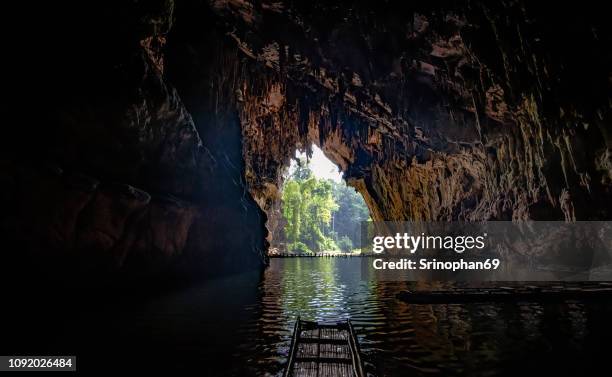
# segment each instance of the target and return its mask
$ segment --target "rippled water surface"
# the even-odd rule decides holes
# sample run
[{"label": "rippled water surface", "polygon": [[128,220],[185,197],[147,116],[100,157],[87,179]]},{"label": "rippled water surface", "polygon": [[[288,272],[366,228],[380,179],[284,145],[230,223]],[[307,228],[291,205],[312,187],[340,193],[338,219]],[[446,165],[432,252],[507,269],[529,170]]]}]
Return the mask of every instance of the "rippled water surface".
[{"label": "rippled water surface", "polygon": [[[523,303],[448,305],[410,305],[395,299],[396,292],[407,289],[425,289],[430,287],[398,282],[376,283],[361,280],[360,258],[294,258],[272,260],[266,272],[227,277],[165,294],[153,299],[93,307],[90,313],[73,315],[62,312],[63,328],[56,318],[38,327],[29,326],[38,344],[48,343],[38,351],[78,355],[81,370],[100,372],[135,371],[166,372],[177,375],[228,376],[278,376],[282,374],[289,348],[294,321],[298,315],[305,319],[332,322],[351,318],[357,330],[368,373],[378,376],[427,376],[560,375],[607,375],[595,371],[599,366],[607,370],[612,332],[611,304],[558,303],[554,304]],[[49,316],[52,307],[43,314],[33,311],[31,324]],[[32,342],[20,335],[26,350],[32,351]]]},{"label": "rippled water surface", "polygon": [[368,372],[377,375],[445,375],[474,375],[481,376],[537,372],[567,374],[585,372],[589,365],[601,364],[604,359],[597,357],[610,350],[610,305],[592,304],[587,307],[579,303],[545,304],[530,303],[450,305],[410,305],[395,299],[396,292],[407,289],[431,288],[431,286],[415,287],[413,283],[395,282],[378,283],[361,281],[360,258],[295,258],[291,259],[273,259],[259,287],[259,301],[247,309],[256,314],[247,326],[249,337],[258,340],[237,351],[238,356],[249,355],[253,361],[252,372],[261,375],[277,375],[282,372],[288,351],[293,323],[298,314],[305,319],[331,322],[346,319],[353,320],[366,359]]}]

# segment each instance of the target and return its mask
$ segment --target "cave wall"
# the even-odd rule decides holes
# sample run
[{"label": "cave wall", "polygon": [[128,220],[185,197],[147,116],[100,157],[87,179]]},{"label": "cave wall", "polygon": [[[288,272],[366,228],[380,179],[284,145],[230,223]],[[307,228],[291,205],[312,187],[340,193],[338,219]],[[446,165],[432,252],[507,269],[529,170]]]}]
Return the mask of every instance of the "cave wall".
[{"label": "cave wall", "polygon": [[[208,90],[200,91],[187,87],[178,75],[173,75],[185,96],[168,77],[177,65],[172,59],[167,63],[167,38],[176,18],[174,1],[145,2],[94,2],[86,4],[47,4],[34,11],[22,9],[29,16],[24,28],[38,36],[49,35],[33,45],[22,38],[9,45],[11,60],[8,90],[12,97],[4,110],[7,127],[0,154],[3,210],[1,227],[8,252],[2,255],[2,268],[11,276],[25,271],[52,275],[93,273],[92,278],[120,272],[135,276],[171,271],[176,274],[203,276],[260,268],[265,262],[265,215],[254,202],[241,180],[243,169],[240,125],[230,102],[213,96]],[[198,71],[214,70],[218,61],[211,58],[205,63],[199,62]],[[208,88],[210,77],[191,72],[193,80]],[[220,100],[225,111],[214,103]]]},{"label": "cave wall", "polygon": [[599,4],[561,5],[552,10],[546,5],[528,1],[337,2],[273,2],[215,1],[213,7],[218,17],[228,20],[226,32],[247,59],[246,64],[257,73],[245,78],[237,93],[243,127],[247,180],[257,202],[268,210],[277,202],[282,170],[295,149],[306,149],[313,141],[343,170],[348,182],[363,194],[375,219],[476,220],[547,219],[551,220],[608,219],[610,215],[610,51],[610,29]]},{"label": "cave wall", "polygon": [[59,260],[103,270],[156,270],[174,267],[202,274],[262,266],[265,262],[267,213],[277,212],[282,175],[295,151],[315,143],[341,168],[348,183],[363,195],[375,220],[608,219],[610,215],[611,154],[610,145],[611,30],[600,4],[585,2],[579,7],[558,3],[553,13],[548,5],[532,1],[346,1],[336,2],[216,0],[212,1],[158,0],[147,2],[104,2],[52,4],[21,10],[22,28],[7,32],[6,87],[11,99],[3,105],[4,132],[0,154],[2,215],[1,228],[8,245],[4,260],[42,264]]}]

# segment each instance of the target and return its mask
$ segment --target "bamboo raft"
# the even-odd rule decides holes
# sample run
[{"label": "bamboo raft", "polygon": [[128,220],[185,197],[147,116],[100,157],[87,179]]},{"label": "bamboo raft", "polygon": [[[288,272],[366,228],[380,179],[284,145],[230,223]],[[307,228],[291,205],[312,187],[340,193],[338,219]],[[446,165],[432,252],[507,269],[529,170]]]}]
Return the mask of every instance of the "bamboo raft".
[{"label": "bamboo raft", "polygon": [[365,377],[358,343],[352,325],[349,321],[333,324],[320,324],[316,322],[304,321],[298,317],[295,324],[290,353],[284,377],[359,377]]},{"label": "bamboo raft", "polygon": [[504,287],[485,289],[468,288],[439,291],[404,291],[397,294],[397,298],[405,302],[416,304],[440,304],[463,303],[508,302],[532,301],[539,302],[584,301],[603,301],[612,302],[612,287],[608,286],[598,285],[599,286],[573,287],[566,287],[554,288],[533,286],[517,287]]}]

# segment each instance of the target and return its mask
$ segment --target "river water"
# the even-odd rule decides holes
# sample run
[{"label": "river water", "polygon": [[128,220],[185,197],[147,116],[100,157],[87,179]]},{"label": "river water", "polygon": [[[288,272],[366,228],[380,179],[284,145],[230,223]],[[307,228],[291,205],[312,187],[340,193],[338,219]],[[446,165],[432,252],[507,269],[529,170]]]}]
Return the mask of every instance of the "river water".
[{"label": "river water", "polygon": [[[587,375],[599,367],[607,368],[612,330],[612,304],[570,302],[553,304],[528,303],[416,305],[401,302],[394,297],[400,290],[432,288],[424,284],[397,282],[376,283],[361,280],[360,258],[292,258],[274,259],[264,273],[237,275],[166,293],[153,299],[128,301],[93,308],[87,313],[61,314],[64,326],[53,325],[56,329],[39,346],[40,352],[76,354],[80,371],[104,373],[131,372],[171,372],[176,375],[227,376],[278,376],[282,374],[289,348],[294,321],[299,314],[303,319],[330,322],[351,318],[358,335],[368,373],[378,376],[483,376],[528,374],[557,375]],[[41,330],[31,329],[44,335],[49,326],[41,326]],[[32,350],[32,342],[26,342],[24,350]],[[32,313],[33,317],[40,318],[40,313]]]},{"label": "river water", "polygon": [[246,326],[250,338],[258,340],[236,352],[240,356],[248,355],[253,361],[251,372],[257,375],[277,375],[282,371],[287,354],[294,320],[299,315],[304,319],[320,321],[335,321],[349,319],[354,323],[369,372],[379,376],[477,376],[529,374],[536,372],[581,375],[590,365],[605,364],[606,352],[610,351],[611,318],[611,305],[570,303],[552,304],[523,303],[451,305],[411,305],[397,300],[395,296],[401,289],[431,289],[432,285],[401,282],[375,283],[361,280],[361,260],[357,258],[293,258],[289,259],[273,259],[259,287],[257,304],[247,309],[255,314],[253,321]]}]

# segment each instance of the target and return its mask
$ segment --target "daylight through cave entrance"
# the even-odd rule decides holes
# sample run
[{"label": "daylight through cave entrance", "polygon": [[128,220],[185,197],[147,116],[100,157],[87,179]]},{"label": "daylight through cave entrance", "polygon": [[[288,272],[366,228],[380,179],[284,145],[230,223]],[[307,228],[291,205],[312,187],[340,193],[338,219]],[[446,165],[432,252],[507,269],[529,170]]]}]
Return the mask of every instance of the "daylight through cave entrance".
[{"label": "daylight through cave entrance", "polygon": [[280,220],[271,241],[270,255],[293,255],[298,256],[359,254],[361,222],[370,220],[370,214],[363,197],[354,188],[347,185],[338,167],[326,157],[320,148],[313,144],[311,157],[298,150],[284,176],[280,206]]}]

